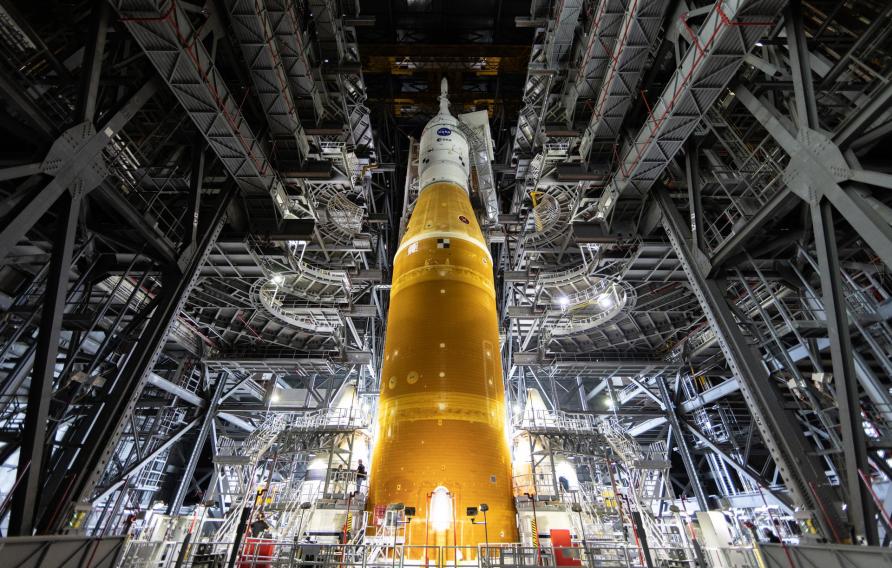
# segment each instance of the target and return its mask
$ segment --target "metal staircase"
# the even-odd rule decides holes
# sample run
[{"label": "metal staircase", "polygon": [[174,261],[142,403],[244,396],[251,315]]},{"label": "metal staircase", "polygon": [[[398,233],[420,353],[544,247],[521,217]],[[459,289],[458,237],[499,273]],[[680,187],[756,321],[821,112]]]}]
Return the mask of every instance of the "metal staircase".
[{"label": "metal staircase", "polygon": [[668,536],[659,522],[659,511],[655,509],[661,501],[672,497],[663,491],[668,491],[667,476],[671,463],[666,459],[666,448],[664,443],[660,442],[653,444],[645,450],[632,438],[627,433],[616,418],[608,418],[601,423],[600,429],[610,447],[614,452],[627,475],[627,503],[630,509],[639,513],[651,548],[660,553],[671,546]]},{"label": "metal staircase", "polygon": [[259,464],[273,444],[286,423],[285,416],[279,413],[268,413],[262,423],[242,443],[228,438],[222,438],[214,459],[220,502],[229,506],[225,514],[225,518],[217,532],[217,540],[224,541],[230,538],[237,525],[242,510],[254,496]]},{"label": "metal staircase", "polygon": [[383,506],[377,506],[373,512],[373,519],[375,530],[375,535],[366,538],[366,544],[370,546],[367,563],[371,565],[387,560],[402,566],[403,546],[406,541],[406,530],[407,524],[403,520],[402,510],[387,509]]}]

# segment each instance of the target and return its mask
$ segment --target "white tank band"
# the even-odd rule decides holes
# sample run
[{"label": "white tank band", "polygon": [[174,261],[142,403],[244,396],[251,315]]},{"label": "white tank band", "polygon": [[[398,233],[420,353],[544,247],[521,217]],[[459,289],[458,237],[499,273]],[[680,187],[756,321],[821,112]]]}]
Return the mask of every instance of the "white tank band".
[{"label": "white tank band", "polygon": [[426,231],[402,242],[396,253],[397,256],[406,248],[412,244],[424,240],[434,238],[445,238],[461,240],[472,244],[478,248],[486,254],[488,258],[492,261],[492,256],[487,246],[478,240],[473,238],[465,233],[456,231]]}]

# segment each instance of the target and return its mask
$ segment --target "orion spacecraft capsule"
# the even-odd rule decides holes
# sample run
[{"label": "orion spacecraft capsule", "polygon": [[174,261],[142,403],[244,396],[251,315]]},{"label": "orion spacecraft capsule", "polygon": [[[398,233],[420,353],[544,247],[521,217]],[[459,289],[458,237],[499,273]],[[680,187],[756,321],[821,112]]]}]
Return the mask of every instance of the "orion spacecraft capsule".
[{"label": "orion spacecraft capsule", "polygon": [[[405,544],[475,546],[480,543],[516,542],[517,535],[512,490],[510,453],[506,433],[505,394],[501,363],[492,258],[469,200],[469,146],[458,119],[449,113],[446,80],[442,80],[439,112],[426,124],[420,141],[419,164],[419,196],[395,258],[377,417],[377,428],[369,478],[369,511],[399,503],[417,510],[406,531]],[[466,508],[488,504],[485,527],[480,517],[474,524],[466,515]]]}]

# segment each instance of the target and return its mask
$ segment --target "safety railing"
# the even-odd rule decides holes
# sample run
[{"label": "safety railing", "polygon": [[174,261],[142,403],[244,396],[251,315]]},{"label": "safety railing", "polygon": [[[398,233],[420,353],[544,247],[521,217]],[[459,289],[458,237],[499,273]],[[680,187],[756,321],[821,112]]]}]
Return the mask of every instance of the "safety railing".
[{"label": "safety railing", "polygon": [[226,566],[230,561],[239,568],[303,567],[308,568],[399,568],[410,567],[443,568],[453,567],[504,568],[525,567],[554,568],[566,566],[582,566],[604,568],[630,568],[646,566],[646,554],[666,565],[680,568],[695,565],[693,553],[684,547],[649,547],[645,550],[637,546],[612,540],[588,542],[583,546],[556,547],[485,543],[478,546],[435,546],[389,545],[385,542],[354,545],[322,544],[305,540],[292,541],[247,537],[239,543],[218,541],[185,543],[170,541],[130,541],[119,568],[188,568]]},{"label": "safety railing", "polygon": [[589,414],[544,410],[528,410],[519,415],[514,422],[515,429],[540,432],[571,433],[586,435],[596,434],[601,417]]},{"label": "safety railing", "polygon": [[330,408],[307,412],[285,413],[283,429],[302,430],[321,430],[329,428],[350,429],[358,429],[370,427],[371,421],[371,412],[358,406],[351,408]]},{"label": "safety railing", "polygon": [[[129,203],[143,216],[153,220],[153,229],[170,244],[180,242],[187,210],[183,207],[179,210],[171,205],[171,196],[179,194],[184,189],[183,185],[187,172],[177,171],[173,168],[152,168],[148,167],[153,161],[144,155],[139,145],[123,131],[114,136],[104,151],[109,170],[118,180],[117,188],[126,198]],[[180,122],[174,123],[166,121],[158,128],[167,128],[172,130],[180,126]],[[159,173],[156,179],[151,173]],[[176,117],[181,121],[183,117]]]},{"label": "safety railing", "polygon": [[268,281],[258,288],[258,296],[261,303],[268,312],[289,324],[311,333],[322,335],[330,335],[336,333],[343,323],[340,317],[340,312],[336,309],[309,305],[304,301],[297,302],[273,281]]},{"label": "safety railing", "polygon": [[562,287],[571,285],[577,283],[582,279],[586,279],[592,270],[592,267],[582,264],[560,271],[543,272],[539,274],[536,281],[537,285],[553,287]]},{"label": "safety railing", "polygon": [[522,474],[513,476],[512,483],[514,495],[518,497],[523,496],[535,497],[539,500],[549,499],[554,500],[558,498],[561,490],[560,481],[554,473],[538,472],[534,473]]},{"label": "safety railing", "polygon": [[715,252],[728,239],[736,233],[777,193],[785,187],[782,176],[787,157],[776,147],[772,138],[768,135],[757,145],[746,144],[732,125],[719,113],[709,112],[709,120],[715,124],[713,131],[724,141],[725,147],[732,155],[733,165],[713,168],[703,180],[705,193],[716,196],[716,202],[727,203],[722,210],[710,215],[710,220],[703,225],[708,249]]}]

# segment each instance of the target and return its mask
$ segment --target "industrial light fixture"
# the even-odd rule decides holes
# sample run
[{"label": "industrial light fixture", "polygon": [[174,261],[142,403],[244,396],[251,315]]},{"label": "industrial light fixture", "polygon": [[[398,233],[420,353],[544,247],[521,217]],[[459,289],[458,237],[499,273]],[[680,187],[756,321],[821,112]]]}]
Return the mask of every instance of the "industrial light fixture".
[{"label": "industrial light fixture", "polygon": [[608,396],[607,398],[606,396],[606,404],[607,408],[611,410],[615,408],[615,403],[612,397]]},{"label": "industrial light fixture", "polygon": [[281,285],[284,280],[284,276],[281,274],[274,274],[271,279],[273,283],[279,285],[280,283]]},{"label": "industrial light fixture", "polygon": [[567,307],[569,304],[570,299],[566,296],[560,296],[558,299],[558,303],[563,307]]},{"label": "industrial light fixture", "polygon": [[606,291],[599,296],[597,301],[600,307],[604,309],[607,309],[613,306],[614,302],[610,291]]}]

